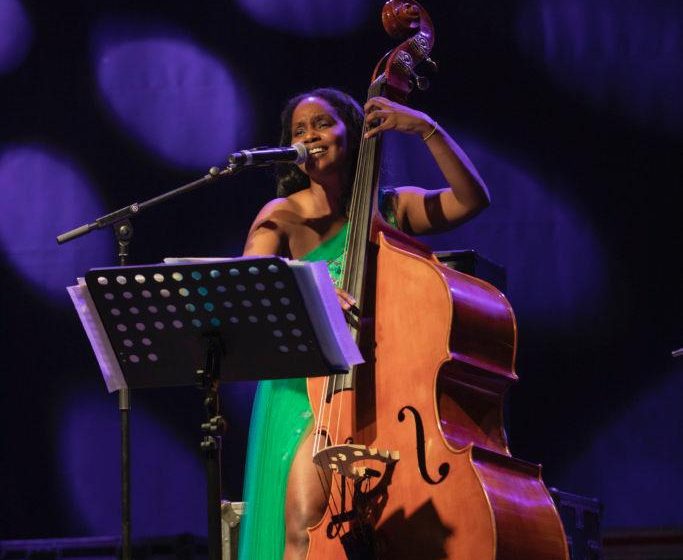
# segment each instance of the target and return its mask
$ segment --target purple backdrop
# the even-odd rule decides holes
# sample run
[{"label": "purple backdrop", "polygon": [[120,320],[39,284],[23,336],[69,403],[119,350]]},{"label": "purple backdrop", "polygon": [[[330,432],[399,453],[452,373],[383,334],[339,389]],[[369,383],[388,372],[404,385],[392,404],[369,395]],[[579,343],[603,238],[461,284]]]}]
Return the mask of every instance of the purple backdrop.
[{"label": "purple backdrop", "polygon": [[[431,92],[412,100],[446,126],[474,160],[491,189],[494,205],[479,217],[455,232],[426,240],[437,248],[473,248],[507,268],[509,295],[520,324],[519,386],[513,391],[510,418],[513,453],[521,458],[544,463],[547,484],[603,500],[606,528],[683,526],[680,485],[681,365],[670,357],[671,348],[683,346],[680,266],[680,208],[674,201],[683,179],[680,161],[682,120],[681,7],[678,1],[594,0],[512,0],[506,4],[429,2],[438,33],[435,57],[442,65]],[[104,213],[194,179],[238,148],[277,142],[279,109],[289,95],[315,86],[340,85],[360,96],[376,59],[391,46],[378,28],[379,2],[288,2],[239,0],[205,4],[65,3],[0,0],[0,94],[4,103],[0,131],[0,243],[3,364],[0,419],[7,428],[0,443],[0,477],[6,490],[0,503],[0,539],[112,534],[118,533],[118,449],[115,399],[107,398],[88,344],[71,309],[64,288],[89,268],[113,263],[111,232],[98,232],[59,248],[53,238]],[[136,535],[204,533],[204,483],[198,450],[201,396],[189,388],[139,392],[133,396],[134,523]],[[251,219],[275,191],[269,171],[252,171],[136,218],[133,256],[140,262],[155,262],[168,255],[230,255],[239,251]],[[253,385],[243,383],[223,389],[229,426],[224,467],[226,498],[239,499]],[[438,187],[443,182],[419,139],[388,136],[387,183]]]}]

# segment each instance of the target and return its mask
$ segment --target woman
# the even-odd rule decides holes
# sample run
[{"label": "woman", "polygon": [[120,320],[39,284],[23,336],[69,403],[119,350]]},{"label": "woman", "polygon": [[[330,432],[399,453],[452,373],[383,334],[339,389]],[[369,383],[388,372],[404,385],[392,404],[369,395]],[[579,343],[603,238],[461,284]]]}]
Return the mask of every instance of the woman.
[{"label": "woman", "polygon": [[[415,187],[400,187],[392,190],[380,203],[385,219],[403,231],[417,235],[446,231],[469,219],[490,204],[487,188],[469,159],[451,137],[427,115],[380,97],[370,99],[362,110],[354,100],[338,90],[323,88],[299,95],[289,101],[282,114],[282,144],[303,143],[309,152],[306,163],[286,166],[278,171],[278,198],[266,204],[256,217],[247,238],[244,255],[277,255],[297,259],[327,261],[332,279],[339,283],[347,228],[347,207],[350,197],[361,135],[370,138],[390,129],[421,136],[449,186],[439,190],[426,190]],[[311,431],[312,417],[304,379],[260,382],[253,411],[245,484],[246,514],[240,536],[240,558],[264,560],[305,558],[308,546],[307,527],[313,526],[322,516],[327,501],[311,458],[312,442]],[[338,289],[341,306],[348,310],[355,302],[351,296]]]}]

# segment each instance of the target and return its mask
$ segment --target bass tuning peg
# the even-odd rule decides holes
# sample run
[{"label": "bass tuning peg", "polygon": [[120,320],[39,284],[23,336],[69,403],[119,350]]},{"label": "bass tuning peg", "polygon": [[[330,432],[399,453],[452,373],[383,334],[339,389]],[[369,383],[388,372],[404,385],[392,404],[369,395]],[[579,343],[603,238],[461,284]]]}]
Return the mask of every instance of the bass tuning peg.
[{"label": "bass tuning peg", "polygon": [[435,61],[428,57],[423,61],[428,65],[429,69],[429,70],[435,73],[439,71],[438,65]]},{"label": "bass tuning peg", "polygon": [[430,87],[430,83],[429,79],[423,76],[419,76],[415,71],[411,69],[412,78],[411,81],[420,91],[425,91]]}]

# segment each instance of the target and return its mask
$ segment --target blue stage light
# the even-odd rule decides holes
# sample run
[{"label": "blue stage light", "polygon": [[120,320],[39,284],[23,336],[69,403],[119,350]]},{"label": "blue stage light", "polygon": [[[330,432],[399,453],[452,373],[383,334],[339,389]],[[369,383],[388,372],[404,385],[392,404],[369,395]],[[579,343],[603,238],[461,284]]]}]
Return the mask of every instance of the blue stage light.
[{"label": "blue stage light", "polygon": [[599,110],[628,117],[650,128],[679,133],[683,128],[683,106],[680,102],[683,90],[683,67],[680,63],[683,39],[680,2],[673,0],[646,2],[638,0],[528,0],[521,10],[517,23],[517,37],[523,52],[542,66],[554,82]]},{"label": "blue stage light", "polygon": [[[76,525],[93,535],[115,534],[120,526],[119,418],[102,382],[99,393],[90,382],[82,390],[74,390],[64,401],[58,415],[59,446],[61,457],[57,462],[60,466],[61,486],[68,495],[63,504],[70,504],[70,514]],[[205,477],[198,445],[184,444],[173,433],[173,429],[147,411],[143,403],[137,399],[134,416],[134,428],[131,433],[131,455],[134,459],[131,464],[131,481],[134,497],[131,502],[134,531],[137,537],[175,535],[183,533],[204,534],[206,529],[205,508]]]},{"label": "blue stage light", "polygon": [[146,148],[164,160],[181,168],[205,169],[211,166],[227,164],[226,157],[232,151],[249,144],[253,122],[247,89],[229,69],[225,63],[178,30],[156,24],[148,24],[117,19],[105,19],[93,31],[92,55],[99,91],[118,124]]},{"label": "blue stage light", "polygon": [[0,0],[0,74],[7,73],[13,70],[21,64],[29,50],[33,34],[31,24],[28,17],[21,4],[18,0]]},{"label": "blue stage light", "polygon": [[311,37],[332,37],[350,33],[364,22],[371,11],[378,13],[379,3],[366,0],[319,0],[312,2],[305,0],[238,0],[238,4],[252,17],[262,25],[293,34]]},{"label": "blue stage light", "polygon": [[[425,238],[426,243],[439,249],[472,249],[506,267],[508,295],[519,315],[538,325],[556,327],[579,320],[597,316],[605,299],[607,264],[603,244],[590,218],[583,214],[579,202],[566,195],[571,187],[562,188],[562,180],[553,179],[553,184],[531,173],[508,156],[504,156],[481,141],[455,127],[447,127],[472,159],[491,191],[492,205],[472,221],[450,232]],[[389,155],[385,167],[389,173],[382,180],[387,184],[410,184],[436,188],[444,187],[444,179],[419,138],[398,134],[387,134],[384,147]]]},{"label": "blue stage light", "polygon": [[99,197],[83,172],[72,159],[44,145],[15,145],[0,148],[0,206],[3,210],[3,217],[0,221],[0,248],[21,275],[35,288],[36,294],[69,305],[70,301],[64,287],[74,284],[77,276],[82,276],[89,268],[109,264],[114,260],[115,250],[111,235],[99,232],[59,247],[55,240],[57,235],[96,218],[104,213]]}]

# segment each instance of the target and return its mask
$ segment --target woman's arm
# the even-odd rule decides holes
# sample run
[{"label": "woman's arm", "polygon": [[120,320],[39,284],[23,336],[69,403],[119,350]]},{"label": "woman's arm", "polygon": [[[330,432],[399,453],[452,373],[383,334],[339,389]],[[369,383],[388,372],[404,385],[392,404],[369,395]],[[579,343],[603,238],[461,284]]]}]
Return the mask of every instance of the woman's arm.
[{"label": "woman's arm", "polygon": [[283,199],[277,199],[266,204],[256,217],[252,225],[248,234],[243,253],[244,256],[275,255],[285,255],[286,241],[286,236],[277,218],[277,214],[283,204]]},{"label": "woman's arm", "polygon": [[380,120],[380,124],[365,133],[365,137],[369,138],[387,130],[395,130],[406,133],[418,134],[423,138],[433,157],[450,187],[433,191],[415,187],[397,187],[397,217],[401,229],[418,235],[446,231],[471,218],[490,204],[490,197],[486,185],[465,153],[450,135],[426,114],[409,108],[381,97],[369,99],[365,106],[366,123]]},{"label": "woman's arm", "polygon": [[[285,199],[275,199],[264,206],[255,219],[249,231],[242,256],[257,256],[276,255],[289,257],[289,251],[287,247],[287,237],[281,222],[282,215],[291,212]],[[343,310],[350,311],[357,301],[349,294],[339,288],[336,288],[338,299]]]}]

